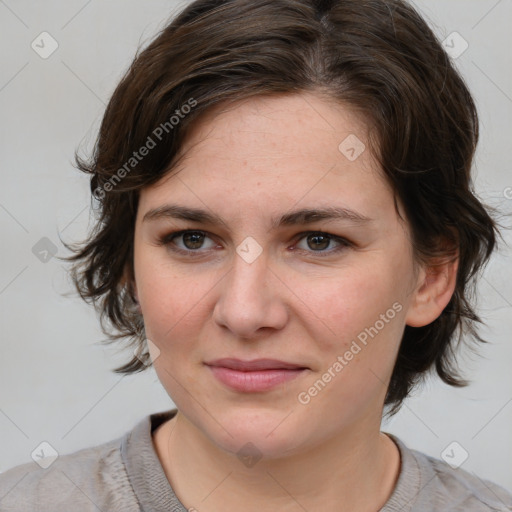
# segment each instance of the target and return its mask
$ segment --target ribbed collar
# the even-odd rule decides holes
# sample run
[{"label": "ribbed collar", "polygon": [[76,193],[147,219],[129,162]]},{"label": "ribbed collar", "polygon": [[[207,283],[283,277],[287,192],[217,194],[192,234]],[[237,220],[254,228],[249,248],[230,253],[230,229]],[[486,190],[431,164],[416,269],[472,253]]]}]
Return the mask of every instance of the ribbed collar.
[{"label": "ribbed collar", "polygon": [[[147,416],[122,438],[121,449],[121,455],[127,471],[128,476],[143,512],[188,512],[176,496],[166,476],[153,444],[152,439],[152,433],[158,426],[175,416],[177,408]],[[391,434],[386,433],[396,444],[400,452],[401,464],[400,473],[394,491],[385,505],[379,512],[411,512],[418,496],[432,481],[435,477],[435,472],[429,467],[420,468],[419,464],[413,454],[400,439]]]}]

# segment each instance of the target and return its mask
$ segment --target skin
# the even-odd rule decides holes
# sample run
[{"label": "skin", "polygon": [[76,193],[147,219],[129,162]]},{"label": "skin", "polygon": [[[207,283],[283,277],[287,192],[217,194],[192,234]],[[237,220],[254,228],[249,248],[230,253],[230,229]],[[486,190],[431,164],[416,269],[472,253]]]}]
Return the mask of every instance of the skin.
[{"label": "skin", "polygon": [[[397,216],[392,192],[368,147],[366,122],[349,108],[311,93],[255,98],[213,110],[196,124],[182,148],[183,157],[177,174],[171,174],[141,191],[134,238],[134,285],[148,336],[160,352],[153,363],[159,379],[180,412],[153,433],[154,446],[169,481],[184,506],[203,512],[279,510],[287,512],[309,510],[374,512],[384,505],[394,489],[400,468],[399,451],[391,439],[380,431],[383,403],[405,325],[422,326],[436,319],[449,301],[455,287],[456,262],[432,268],[414,263],[409,227]],[[226,357],[243,359],[274,358],[308,367],[299,377],[264,393],[242,393],[227,388],[213,376],[205,361]],[[397,302],[402,308],[307,404],[299,403],[298,395],[312,387],[365,329],[373,325]],[[320,206],[346,207],[372,219],[365,224],[347,220],[322,220],[309,224],[272,228],[271,220],[298,208],[316,208]],[[148,211],[168,204],[199,208],[221,216],[223,224],[209,224],[166,218],[143,220]],[[351,162],[337,147],[349,134],[355,134],[368,148]],[[205,231],[206,239],[195,246],[180,236],[166,246],[158,242],[171,232],[186,229]],[[236,249],[249,235],[262,247],[262,253],[250,264],[237,254]],[[250,468],[235,455],[250,441],[262,458]],[[347,245],[308,239],[308,231],[320,231],[348,240]],[[171,251],[176,247],[201,254],[194,258]]]}]

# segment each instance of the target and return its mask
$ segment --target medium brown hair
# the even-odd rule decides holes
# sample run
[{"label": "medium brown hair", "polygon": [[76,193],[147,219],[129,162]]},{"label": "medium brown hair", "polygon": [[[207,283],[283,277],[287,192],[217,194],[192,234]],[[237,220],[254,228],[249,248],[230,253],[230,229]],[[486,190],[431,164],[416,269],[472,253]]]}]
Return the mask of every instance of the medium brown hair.
[{"label": "medium brown hair", "polygon": [[484,343],[474,327],[480,320],[472,304],[476,276],[490,256],[496,243],[497,225],[474,193],[470,172],[478,137],[478,115],[470,93],[434,34],[419,14],[407,2],[396,0],[198,0],[190,4],[162,30],[143,51],[139,51],[108,102],[93,154],[87,161],[75,154],[77,167],[88,174],[98,219],[90,236],[82,245],[66,246],[73,251],[71,275],[82,298],[93,303],[101,315],[101,324],[109,344],[123,337],[140,353],[114,371],[127,374],[143,370],[151,363],[145,347],[144,325],[133,295],[133,243],[139,191],[176,169],[177,156],[193,123],[213,106],[258,96],[312,92],[356,109],[366,120],[373,136],[372,149],[403,208],[410,226],[415,262],[431,262],[459,257],[456,287],[450,302],[435,321],[423,327],[406,326],[385,401],[393,415],[418,381],[433,367],[444,382],[458,387],[468,384],[458,373],[454,350],[465,335]]}]

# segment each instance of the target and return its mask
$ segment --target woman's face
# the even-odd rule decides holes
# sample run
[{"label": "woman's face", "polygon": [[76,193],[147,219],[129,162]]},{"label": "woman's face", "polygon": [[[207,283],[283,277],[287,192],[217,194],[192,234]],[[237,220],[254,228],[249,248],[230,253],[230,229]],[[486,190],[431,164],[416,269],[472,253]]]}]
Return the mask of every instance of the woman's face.
[{"label": "woman's face", "polygon": [[[237,452],[249,442],[269,457],[295,453],[344,433],[379,428],[386,390],[418,282],[414,268],[408,232],[395,211],[392,191],[369,153],[365,123],[347,109],[311,94],[251,99],[222,112],[218,110],[195,126],[183,149],[188,151],[177,172],[141,192],[136,223],[134,260],[136,291],[144,319],[147,336],[160,352],[154,363],[159,379],[182,414],[207,438],[226,451]],[[178,213],[187,209],[200,210],[207,219],[185,220]],[[299,214],[299,210],[329,210],[331,216]],[[249,373],[240,365],[260,359],[275,360],[254,365]],[[186,229],[189,233],[172,235]]]}]

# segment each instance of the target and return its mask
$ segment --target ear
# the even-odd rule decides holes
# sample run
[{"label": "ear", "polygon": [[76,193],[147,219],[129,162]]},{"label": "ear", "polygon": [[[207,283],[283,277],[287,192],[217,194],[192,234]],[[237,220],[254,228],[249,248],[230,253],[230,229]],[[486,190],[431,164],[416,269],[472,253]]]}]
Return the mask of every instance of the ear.
[{"label": "ear", "polygon": [[138,312],[140,309],[139,300],[136,283],[129,265],[126,265],[124,270],[123,275],[119,283],[126,286],[128,286],[128,290],[131,295],[135,300]]},{"label": "ear", "polygon": [[439,317],[453,295],[456,284],[458,265],[459,261],[457,256],[450,259],[432,261],[429,266],[423,266],[418,274],[417,284],[412,294],[412,300],[406,316],[406,324],[412,327],[420,327],[428,325]]},{"label": "ear", "polygon": [[131,280],[130,291],[132,296],[135,300],[138,311],[140,312],[140,306],[138,294],[137,287],[136,283],[134,279]]}]

